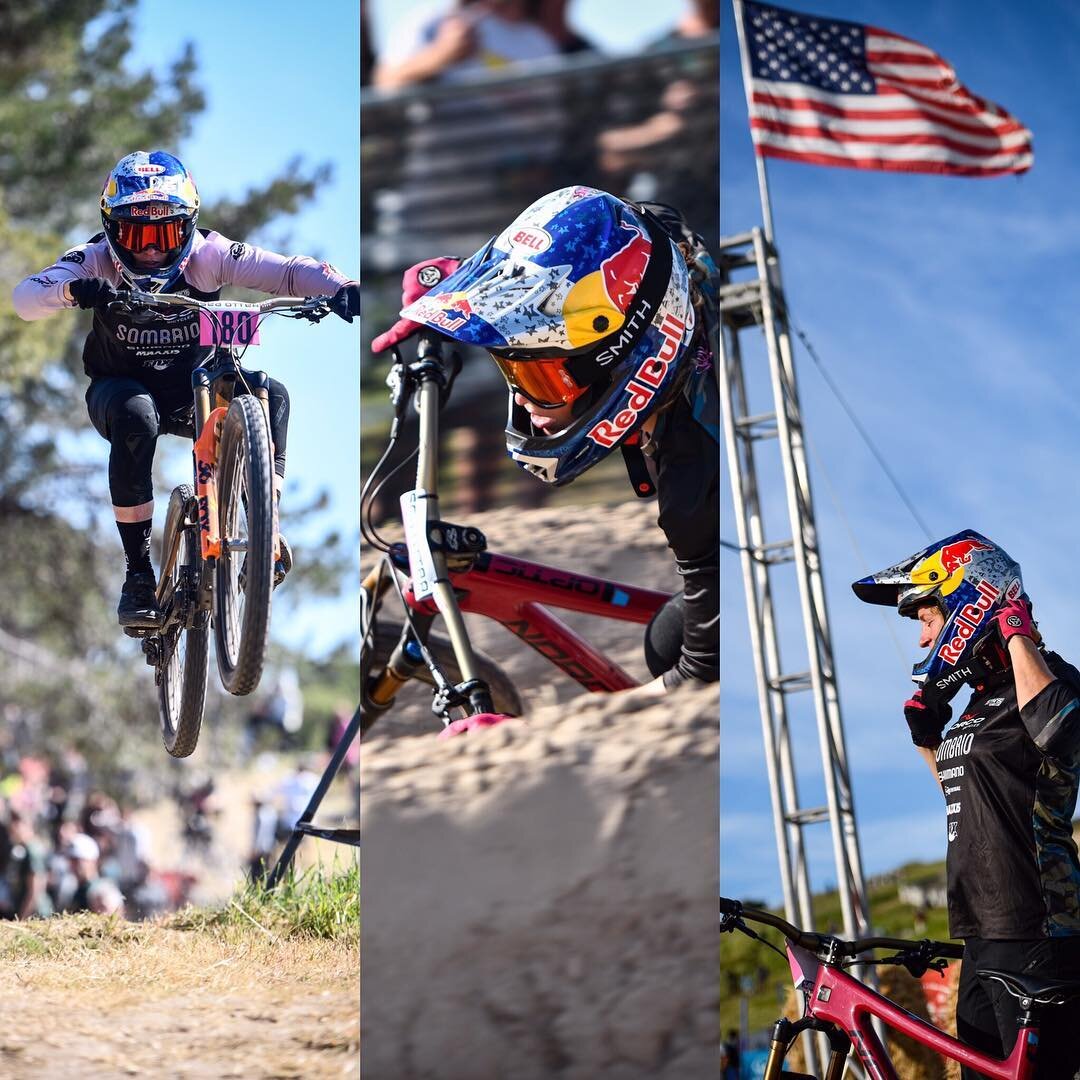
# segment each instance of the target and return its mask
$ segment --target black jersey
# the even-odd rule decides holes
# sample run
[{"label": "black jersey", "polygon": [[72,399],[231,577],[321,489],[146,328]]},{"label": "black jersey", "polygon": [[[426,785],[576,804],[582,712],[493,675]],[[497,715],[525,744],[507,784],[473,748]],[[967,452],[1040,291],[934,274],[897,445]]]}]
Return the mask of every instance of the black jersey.
[{"label": "black jersey", "polygon": [[989,686],[977,688],[960,718],[949,728],[936,752],[938,775],[946,801],[949,933],[955,938],[1022,939],[1080,935],[1080,861],[1072,835],[1072,819],[1080,776],[1080,760],[1072,746],[1076,740],[1059,729],[1080,727],[1080,673],[1054,653],[1044,656],[1056,680],[1026,705],[1021,716],[1010,672]]}]

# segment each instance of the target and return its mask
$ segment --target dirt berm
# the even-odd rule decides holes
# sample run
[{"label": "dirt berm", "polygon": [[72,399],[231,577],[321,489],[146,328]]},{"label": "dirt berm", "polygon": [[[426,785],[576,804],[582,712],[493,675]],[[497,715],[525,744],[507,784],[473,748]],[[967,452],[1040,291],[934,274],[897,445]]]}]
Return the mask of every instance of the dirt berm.
[{"label": "dirt berm", "polygon": [[[558,1076],[574,1080],[696,1079],[717,1074],[719,1052],[717,895],[718,811],[718,697],[714,688],[685,688],[657,702],[591,693],[528,708],[526,718],[448,740],[397,737],[392,724],[366,738],[362,756],[362,1074],[365,1080],[477,1080]],[[620,564],[586,569],[657,587],[672,587],[669,558],[646,506],[592,510],[587,532],[596,540],[598,522],[617,531],[598,545]],[[489,515],[484,527],[493,548],[527,554],[545,549],[545,519]],[[555,670],[508,639],[515,675],[523,685],[542,685]],[[641,626],[630,626],[611,653],[640,651]],[[523,542],[512,548],[500,532]],[[547,550],[543,561],[564,562]],[[485,644],[501,663],[506,656]]]}]

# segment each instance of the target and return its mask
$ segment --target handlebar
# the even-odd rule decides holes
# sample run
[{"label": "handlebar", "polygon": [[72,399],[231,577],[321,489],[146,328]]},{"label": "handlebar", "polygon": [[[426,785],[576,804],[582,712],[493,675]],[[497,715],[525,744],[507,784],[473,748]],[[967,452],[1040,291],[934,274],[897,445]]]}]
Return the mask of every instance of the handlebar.
[{"label": "handlebar", "polygon": [[819,954],[826,953],[832,956],[854,958],[865,952],[880,949],[892,949],[902,952],[916,952],[927,958],[961,959],[963,955],[963,945],[924,939],[919,941],[887,937],[870,937],[849,941],[830,935],[802,930],[779,916],[767,911],[744,907],[739,901],[720,897],[721,932],[743,929],[740,925],[742,918],[777,929],[792,943]]},{"label": "handlebar", "polygon": [[226,301],[206,301],[191,297],[168,293],[148,293],[135,289],[117,291],[117,302],[139,307],[171,306],[191,309],[212,311],[228,308],[244,307],[265,314],[290,310],[300,315],[317,321],[329,314],[331,297],[327,295],[311,297],[276,297],[252,304]]}]

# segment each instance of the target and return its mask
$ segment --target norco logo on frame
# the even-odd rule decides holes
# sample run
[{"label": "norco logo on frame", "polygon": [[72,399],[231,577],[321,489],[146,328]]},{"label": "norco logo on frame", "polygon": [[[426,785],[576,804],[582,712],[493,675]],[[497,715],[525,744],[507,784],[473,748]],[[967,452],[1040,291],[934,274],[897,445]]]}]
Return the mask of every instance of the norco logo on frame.
[{"label": "norco logo on frame", "polygon": [[668,313],[661,324],[660,331],[664,339],[655,357],[646,357],[626,387],[629,398],[624,409],[611,420],[600,421],[587,434],[592,441],[606,448],[611,448],[634,426],[640,414],[650,403],[667,376],[670,366],[676,357],[686,329],[685,322]]},{"label": "norco logo on frame", "polygon": [[969,603],[958,613],[955,625],[955,636],[938,650],[938,655],[947,663],[956,664],[966,647],[968,640],[977,632],[985,614],[998,599],[999,591],[985,580],[980,580],[976,586],[979,599],[974,603]]}]

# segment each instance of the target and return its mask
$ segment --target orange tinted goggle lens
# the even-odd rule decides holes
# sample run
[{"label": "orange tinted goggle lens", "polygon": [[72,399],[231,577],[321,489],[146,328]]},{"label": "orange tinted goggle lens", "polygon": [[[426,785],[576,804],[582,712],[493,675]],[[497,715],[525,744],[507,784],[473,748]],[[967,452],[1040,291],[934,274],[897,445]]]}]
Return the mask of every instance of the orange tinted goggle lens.
[{"label": "orange tinted goggle lens", "polygon": [[120,221],[118,232],[118,241],[122,247],[133,252],[139,252],[151,247],[164,251],[180,247],[182,242],[182,230],[181,223],[177,221],[170,221],[155,223],[144,223]]},{"label": "orange tinted goggle lens", "polygon": [[566,369],[564,357],[543,359],[513,360],[491,354],[510,387],[538,405],[554,408],[571,403],[587,391],[587,387],[579,386]]}]

